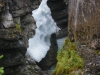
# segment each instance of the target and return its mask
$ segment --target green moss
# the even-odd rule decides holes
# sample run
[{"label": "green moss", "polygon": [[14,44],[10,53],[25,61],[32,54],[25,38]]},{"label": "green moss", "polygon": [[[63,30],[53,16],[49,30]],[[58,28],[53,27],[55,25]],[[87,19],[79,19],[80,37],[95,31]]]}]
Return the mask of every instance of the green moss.
[{"label": "green moss", "polygon": [[21,34],[22,32],[22,30],[19,24],[17,22],[16,24],[16,28]]},{"label": "green moss", "polygon": [[[4,74],[4,67],[0,67],[0,75]],[[3,54],[2,56],[1,54],[0,59],[3,58]]]},{"label": "green moss", "polygon": [[76,47],[75,43],[71,42],[70,41],[68,37],[65,41],[63,48],[59,51],[58,50],[57,60],[58,60],[55,71],[54,71],[53,75],[73,75],[76,73],[74,72],[80,69],[83,69],[84,67],[84,60],[77,54]]}]

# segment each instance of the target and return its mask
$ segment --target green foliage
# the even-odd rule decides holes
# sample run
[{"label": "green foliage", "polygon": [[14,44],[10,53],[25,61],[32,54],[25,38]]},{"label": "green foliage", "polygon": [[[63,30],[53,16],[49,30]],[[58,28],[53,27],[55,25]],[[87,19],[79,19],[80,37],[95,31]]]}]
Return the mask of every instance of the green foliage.
[{"label": "green foliage", "polygon": [[16,24],[16,28],[21,34],[22,32],[22,30],[19,24],[17,22]]},{"label": "green foliage", "polygon": [[1,54],[0,59],[3,58],[3,54],[2,56]]},{"label": "green foliage", "polygon": [[65,41],[63,48],[59,51],[58,50],[57,60],[58,60],[55,71],[54,71],[53,75],[74,75],[75,71],[80,70],[78,69],[83,69],[84,67],[84,60],[77,54],[76,47],[75,43],[71,42],[70,41],[68,37]]},{"label": "green foliage", "polygon": [[0,67],[0,75],[4,74],[4,68],[2,67]]},{"label": "green foliage", "polygon": [[[4,68],[2,67],[0,67],[0,75],[2,75],[4,72]],[[3,58],[3,54],[2,56],[1,54],[0,59]]]}]

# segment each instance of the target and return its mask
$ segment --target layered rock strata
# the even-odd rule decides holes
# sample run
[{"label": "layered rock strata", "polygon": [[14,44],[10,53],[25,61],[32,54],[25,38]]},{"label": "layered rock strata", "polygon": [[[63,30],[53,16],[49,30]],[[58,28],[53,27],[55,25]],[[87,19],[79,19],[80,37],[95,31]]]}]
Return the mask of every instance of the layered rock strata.
[{"label": "layered rock strata", "polygon": [[[35,23],[36,23],[33,17],[32,16],[32,11],[38,7],[40,3],[40,1],[38,0],[4,0],[6,1],[0,0],[0,55],[4,55],[4,56],[0,61],[0,66],[4,67],[5,73],[4,75],[42,75],[46,74],[49,75],[50,73],[46,71],[44,72],[36,65],[35,61],[31,59],[31,57],[27,54],[26,53],[28,45],[28,39],[32,37],[35,33],[36,26]],[[56,58],[57,52],[57,47],[58,49],[56,42],[56,37],[54,33],[51,38],[52,45],[51,46],[50,50],[47,55],[45,59],[43,59],[40,63],[44,64],[44,66],[42,67],[40,66],[41,68],[46,70],[50,68],[51,66],[57,62]],[[9,23],[13,22],[13,26],[11,26],[5,27],[4,22]],[[45,60],[46,58],[48,62],[43,63]],[[50,58],[50,60],[47,59]],[[10,15],[10,20],[9,18]],[[47,63],[50,62],[49,64]]]},{"label": "layered rock strata", "polygon": [[[36,27],[35,24],[34,17],[33,19],[31,11],[38,7],[35,6],[40,4],[34,4],[33,6],[33,0],[0,0],[0,55],[4,55],[4,56],[0,61],[0,66],[4,67],[5,73],[5,75],[30,75],[28,74],[32,75],[33,74],[35,70],[31,68],[32,70],[30,73],[28,67],[31,64],[27,63],[26,59],[26,55],[25,55],[27,50],[28,44],[28,39],[34,35],[35,33],[34,31]],[[13,22],[13,26],[10,26],[6,27],[6,24],[10,23]]]},{"label": "layered rock strata", "polygon": [[[60,30],[58,34],[57,32],[57,38],[61,38],[67,36],[68,34],[68,27],[67,29],[68,25],[68,2],[64,2],[64,0],[48,0],[48,5],[51,10],[52,13],[51,14],[53,18],[57,24],[57,26],[62,30]],[[69,0],[67,0],[67,1],[68,1]]]}]

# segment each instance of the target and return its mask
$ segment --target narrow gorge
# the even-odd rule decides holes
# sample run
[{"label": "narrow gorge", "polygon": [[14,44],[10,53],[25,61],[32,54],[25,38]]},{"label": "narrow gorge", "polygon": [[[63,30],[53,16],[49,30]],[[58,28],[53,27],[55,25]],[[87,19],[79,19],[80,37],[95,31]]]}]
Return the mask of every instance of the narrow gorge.
[{"label": "narrow gorge", "polygon": [[99,72],[100,66],[100,33],[99,35],[100,27],[100,1],[98,0],[0,0],[0,75],[100,75],[100,70]]}]

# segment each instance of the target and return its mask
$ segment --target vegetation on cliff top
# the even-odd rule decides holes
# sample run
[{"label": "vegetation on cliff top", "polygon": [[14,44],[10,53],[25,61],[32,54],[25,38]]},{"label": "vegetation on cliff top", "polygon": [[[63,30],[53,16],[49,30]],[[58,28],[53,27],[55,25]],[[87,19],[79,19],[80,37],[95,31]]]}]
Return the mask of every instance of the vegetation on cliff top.
[{"label": "vegetation on cliff top", "polygon": [[[71,42],[70,41],[68,37],[65,41],[63,48],[58,52],[57,58],[58,62],[57,61],[56,69],[54,71],[53,75],[73,75],[76,73],[74,72],[81,69],[82,71],[84,67],[84,60],[77,54],[76,47],[75,43]],[[80,75],[80,73],[77,74]]]}]

